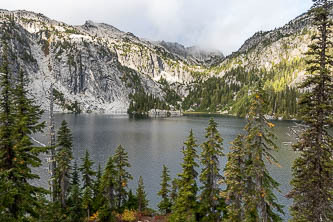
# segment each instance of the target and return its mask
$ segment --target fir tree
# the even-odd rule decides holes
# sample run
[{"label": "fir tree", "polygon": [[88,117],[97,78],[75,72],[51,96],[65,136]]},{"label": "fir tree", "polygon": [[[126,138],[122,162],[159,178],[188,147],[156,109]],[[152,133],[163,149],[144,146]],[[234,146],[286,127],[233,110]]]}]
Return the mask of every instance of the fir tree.
[{"label": "fir tree", "polygon": [[55,191],[57,199],[60,201],[62,208],[66,208],[66,201],[68,196],[70,185],[70,180],[71,160],[73,159],[72,154],[72,137],[70,129],[68,127],[67,122],[63,119],[61,126],[58,131],[58,136],[57,153],[55,158],[56,162],[55,175]]},{"label": "fir tree", "polygon": [[95,183],[94,181],[93,188],[93,207],[94,211],[97,211],[100,207],[102,204],[103,199],[101,189],[101,184],[102,176],[101,167],[99,163],[98,170],[96,176]]},{"label": "fir tree", "polygon": [[246,159],[245,174],[247,175],[246,182],[246,193],[244,196],[244,215],[246,221],[283,221],[278,213],[283,213],[282,206],[276,202],[276,198],[273,192],[278,189],[279,184],[270,176],[265,164],[264,159],[265,159],[271,163],[276,163],[275,158],[269,153],[278,150],[278,148],[273,141],[275,138],[274,134],[270,130],[274,125],[265,118],[264,113],[266,102],[266,95],[261,85],[261,80],[259,80],[256,88],[251,97],[251,103],[250,110],[248,114],[248,122],[245,128],[247,134],[245,140],[246,144],[245,146],[247,161]]},{"label": "fir tree", "polygon": [[195,140],[192,129],[188,138],[185,144],[186,148],[182,151],[184,156],[182,166],[182,172],[179,176],[178,186],[179,189],[175,204],[173,207],[173,217],[175,221],[196,221],[196,215],[195,215],[198,206],[196,198],[198,189],[196,181],[198,174],[195,168],[199,166],[196,160],[198,157],[196,149],[197,145]]},{"label": "fir tree", "polygon": [[124,148],[123,148],[120,144],[115,151],[114,160],[116,170],[115,179],[116,203],[116,207],[118,211],[121,211],[124,204],[125,204],[127,197],[127,191],[126,189],[128,185],[128,181],[132,179],[132,178],[131,174],[125,169],[130,167],[130,165],[128,161],[128,155]]},{"label": "fir tree", "polygon": [[243,220],[243,213],[242,209],[243,203],[242,198],[246,191],[244,182],[246,178],[244,174],[245,157],[244,136],[242,135],[238,135],[233,142],[228,155],[228,161],[224,170],[225,181],[227,188],[223,195],[227,202],[227,221],[232,222],[237,222]]},{"label": "fir tree", "polygon": [[125,208],[131,210],[137,210],[138,208],[138,197],[137,199],[136,195],[133,194],[132,190],[129,190],[128,194],[128,198],[127,199]]},{"label": "fir tree", "polygon": [[136,191],[136,195],[138,203],[138,211],[141,212],[142,212],[147,209],[148,205],[148,202],[144,188],[143,178],[140,175],[138,183],[138,187]]},{"label": "fir tree", "polygon": [[101,205],[98,212],[99,212],[99,220],[102,221],[110,221],[113,217],[112,213],[115,209],[116,204],[115,200],[116,176],[116,168],[113,157],[111,156],[110,156],[107,163],[102,176],[101,179],[100,192],[102,195]]},{"label": "fir tree", "polygon": [[221,209],[219,209],[223,201],[220,196],[221,189],[219,186],[218,182],[224,179],[220,173],[219,164],[220,166],[219,160],[223,155],[224,157],[222,143],[223,145],[223,140],[219,133],[217,129],[217,123],[211,118],[209,122],[209,126],[206,130],[206,136],[207,141],[202,144],[201,162],[203,167],[202,171],[200,175],[200,180],[202,184],[202,191],[200,197],[200,212],[202,215],[202,221],[220,221],[221,217]]},{"label": "fir tree", "polygon": [[174,178],[171,183],[170,202],[171,200],[171,209],[172,209],[176,202],[177,197],[178,193],[178,178]]},{"label": "fir tree", "polygon": [[76,161],[74,162],[73,171],[71,177],[72,181],[71,182],[68,207],[69,207],[69,215],[70,221],[74,222],[78,222],[82,221],[83,213],[82,204],[82,199],[80,187],[79,175]]},{"label": "fir tree", "polygon": [[295,161],[293,167],[293,178],[291,182],[293,188],[289,196],[293,198],[293,204],[291,208],[291,213],[293,217],[293,221],[310,221],[314,222],[325,221],[333,221],[333,142],[332,134],[327,131],[333,127],[333,80],[332,69],[333,59],[331,51],[333,45],[332,38],[332,22],[330,19],[331,6],[333,2],[328,0],[313,0],[314,4],[310,11],[317,31],[312,38],[313,42],[309,45],[308,58],[307,77],[299,88],[305,92],[300,99],[300,115],[306,128],[298,137],[297,143],[293,145],[294,150],[300,152],[300,156]]},{"label": "fir tree", "polygon": [[36,105],[34,100],[29,97],[26,88],[27,82],[22,71],[19,72],[19,77],[16,82],[15,92],[12,91],[11,76],[7,55],[7,44],[4,48],[0,80],[1,96],[0,107],[0,190],[3,190],[0,194],[0,220],[7,221],[20,221],[27,220],[28,217],[39,218],[38,210],[41,206],[38,196],[45,194],[46,190],[32,185],[29,180],[39,179],[39,176],[33,173],[31,167],[38,167],[42,164],[38,156],[41,152],[46,152],[47,148],[35,147],[31,139],[31,134],[42,132],[45,123],[39,123],[42,113],[40,107]]},{"label": "fir tree", "polygon": [[170,192],[169,187],[170,187],[169,183],[170,179],[169,172],[168,168],[164,165],[163,164],[163,169],[161,177],[161,188],[159,192],[158,193],[158,197],[159,195],[162,199],[158,205],[159,210],[164,214],[167,214],[171,212],[171,203],[169,195]]},{"label": "fir tree", "polygon": [[92,162],[89,157],[89,153],[86,149],[86,153],[84,158],[82,158],[83,163],[79,170],[81,171],[83,184],[83,188],[82,205],[83,209],[85,209],[87,213],[87,218],[89,218],[90,217],[93,205],[93,179],[92,177],[96,174],[92,169],[93,162]]},{"label": "fir tree", "polygon": [[96,172],[92,170],[92,168],[93,162],[91,161],[89,156],[90,156],[88,151],[86,149],[85,157],[80,159],[83,161],[81,162],[83,162],[81,167],[79,169],[82,175],[83,189],[87,188],[85,187],[90,187],[91,191],[93,188],[93,176],[95,176]]}]

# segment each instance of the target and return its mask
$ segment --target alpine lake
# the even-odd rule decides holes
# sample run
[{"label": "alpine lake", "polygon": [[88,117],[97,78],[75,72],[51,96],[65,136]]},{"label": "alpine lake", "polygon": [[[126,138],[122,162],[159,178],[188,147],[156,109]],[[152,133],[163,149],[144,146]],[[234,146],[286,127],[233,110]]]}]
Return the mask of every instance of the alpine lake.
[{"label": "alpine lake", "polygon": [[[160,188],[162,166],[165,165],[169,168],[171,178],[175,177],[181,172],[182,152],[183,144],[192,128],[198,144],[202,144],[205,140],[205,130],[212,115],[189,115],[180,117],[166,118],[132,119],[125,115],[81,114],[77,115],[73,114],[55,114],[56,129],[58,129],[63,119],[67,121],[72,131],[73,139],[73,156],[80,167],[82,157],[88,149],[90,156],[94,163],[94,169],[97,170],[99,163],[103,169],[110,155],[113,155],[117,146],[121,144],[128,153],[129,161],[132,167],[128,169],[133,177],[129,184],[129,188],[135,193],[139,177],[142,175],[150,207],[156,209],[160,200],[157,194]],[[280,147],[279,151],[272,153],[279,163],[275,165],[266,164],[271,175],[276,181],[280,183],[280,192],[276,192],[278,202],[284,206],[285,215],[283,217],[286,222],[290,217],[288,208],[292,204],[292,200],[285,197],[291,189],[290,182],[292,177],[291,170],[292,165],[297,155],[291,148],[291,143],[295,141],[291,134],[290,128],[295,126],[295,121],[272,121],[275,125],[273,131],[277,137],[276,144]],[[223,145],[225,155],[229,152],[230,144],[238,134],[244,133],[243,129],[246,123],[246,119],[228,116],[213,116],[218,125],[218,129],[224,140]],[[47,188],[49,178],[47,156],[42,156],[43,166],[35,170],[40,174],[40,180],[33,182],[39,185]],[[220,162],[222,175],[227,160],[227,156],[221,158]],[[48,139],[46,135],[40,135],[35,138],[44,143],[47,143]],[[199,145],[198,150],[198,155],[202,151]],[[196,169],[199,173],[201,169]],[[46,134],[48,129],[45,129]]]}]

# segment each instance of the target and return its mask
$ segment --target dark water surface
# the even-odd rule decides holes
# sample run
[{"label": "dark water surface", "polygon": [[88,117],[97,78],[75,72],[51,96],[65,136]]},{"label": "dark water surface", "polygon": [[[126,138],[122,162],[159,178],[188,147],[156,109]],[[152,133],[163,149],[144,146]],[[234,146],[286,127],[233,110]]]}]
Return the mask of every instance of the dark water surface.
[{"label": "dark water surface", "polygon": [[[205,130],[210,117],[204,116],[187,116],[174,118],[156,119],[133,120],[125,116],[102,115],[88,114],[75,115],[67,114],[58,114],[55,116],[57,129],[64,118],[67,121],[73,133],[73,147],[74,158],[80,163],[86,149],[90,152],[91,158],[94,162],[94,168],[97,169],[99,163],[103,169],[109,156],[114,154],[115,148],[120,144],[125,148],[129,156],[129,161],[132,167],[129,170],[134,179],[128,186],[135,191],[139,176],[143,177],[146,191],[148,195],[150,207],[155,208],[160,200],[157,193],[160,188],[160,177],[163,163],[170,169],[171,178],[175,177],[181,170],[180,164],[182,159],[182,155],[181,150],[191,128],[192,129],[199,145],[204,141]],[[292,202],[284,197],[290,190],[291,170],[292,163],[296,156],[289,145],[285,145],[285,142],[289,142],[293,139],[288,136],[289,128],[295,124],[290,121],[276,121],[274,130],[278,138],[277,145],[281,147],[279,152],[273,154],[281,166],[268,166],[270,173],[281,185],[280,187],[281,193],[277,194],[280,203],[285,205],[285,219],[289,218],[288,207]],[[242,130],[245,124],[245,120],[240,118],[232,117],[215,117],[215,120],[218,124],[218,128],[224,140],[225,153],[229,152],[230,143]],[[45,179],[48,177],[46,165],[41,170],[41,184],[46,186]],[[226,160],[225,156],[221,161],[221,169],[225,166]],[[39,138],[45,141],[46,138]]]}]

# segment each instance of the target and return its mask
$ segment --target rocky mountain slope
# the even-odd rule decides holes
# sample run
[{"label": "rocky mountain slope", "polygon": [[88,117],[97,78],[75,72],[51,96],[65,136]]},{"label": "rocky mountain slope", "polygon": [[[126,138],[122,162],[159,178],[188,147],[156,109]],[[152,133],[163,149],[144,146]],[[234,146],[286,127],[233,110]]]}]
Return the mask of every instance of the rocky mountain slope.
[{"label": "rocky mountain slope", "polygon": [[[82,111],[91,111],[111,113],[116,112],[126,112],[130,102],[129,95],[141,91],[159,98],[163,100],[165,93],[158,81],[161,77],[171,83],[184,84],[193,80],[192,72],[199,72],[210,65],[206,60],[211,55],[207,51],[203,56],[200,51],[190,54],[179,53],[160,43],[146,41],[139,38],[130,33],[123,32],[110,25],[88,21],[83,26],[71,26],[64,23],[49,19],[41,14],[25,11],[12,11],[0,10],[0,17],[1,27],[0,34],[1,38],[7,41],[12,59],[13,69],[17,69],[18,64],[29,74],[31,87],[35,96],[42,102],[45,109],[48,105],[48,90],[52,83],[63,106],[57,108],[65,110],[75,104],[79,104]],[[215,59],[224,55],[214,53]],[[0,44],[2,49],[3,40]]]},{"label": "rocky mountain slope", "polygon": [[[82,26],[73,26],[50,19],[40,14],[26,11],[14,11],[0,10],[0,37],[8,43],[14,71],[18,69],[18,64],[29,74],[32,91],[46,109],[48,105],[49,85],[54,84],[56,94],[60,99],[58,110],[69,110],[74,108],[78,103],[82,111],[88,112],[123,113],[133,104],[130,99],[140,92],[145,94],[147,98],[156,98],[160,101],[170,101],[174,100],[178,103],[183,102],[183,109],[210,111],[222,111],[232,113],[238,113],[240,104],[244,102],[252,84],[251,79],[259,75],[264,79],[266,88],[271,90],[275,96],[281,97],[276,93],[284,93],[295,86],[304,77],[305,69],[304,54],[314,32],[309,15],[306,13],[296,18],[281,28],[266,32],[258,32],[244,43],[238,51],[225,58],[221,52],[203,49],[199,47],[185,47],[177,43],[159,42],[152,42],[138,38],[131,33],[125,33],[110,25],[88,21]],[[214,87],[215,91],[208,92],[204,83],[209,81],[217,83]],[[205,95],[214,101],[205,101]],[[197,95],[192,99],[191,94]],[[1,48],[4,41],[0,41]],[[227,91],[228,97],[224,98]],[[202,105],[203,101],[208,104]]]}]

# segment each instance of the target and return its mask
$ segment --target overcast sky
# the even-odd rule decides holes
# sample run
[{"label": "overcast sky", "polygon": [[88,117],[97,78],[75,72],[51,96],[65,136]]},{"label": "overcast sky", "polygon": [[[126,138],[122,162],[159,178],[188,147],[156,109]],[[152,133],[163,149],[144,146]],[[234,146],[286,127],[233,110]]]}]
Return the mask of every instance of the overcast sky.
[{"label": "overcast sky", "polygon": [[199,45],[220,50],[226,55],[238,49],[246,39],[253,35],[257,31],[264,30],[270,30],[285,24],[297,16],[307,11],[312,4],[312,0],[74,0],[2,0],[0,4],[0,8],[11,10],[24,9],[41,13],[53,19],[59,20],[72,25],[78,25],[82,24],[87,20],[92,20],[96,22],[102,22],[110,24],[126,32],[131,32],[140,37],[152,40],[162,40],[174,42],[178,42],[186,46]]}]

